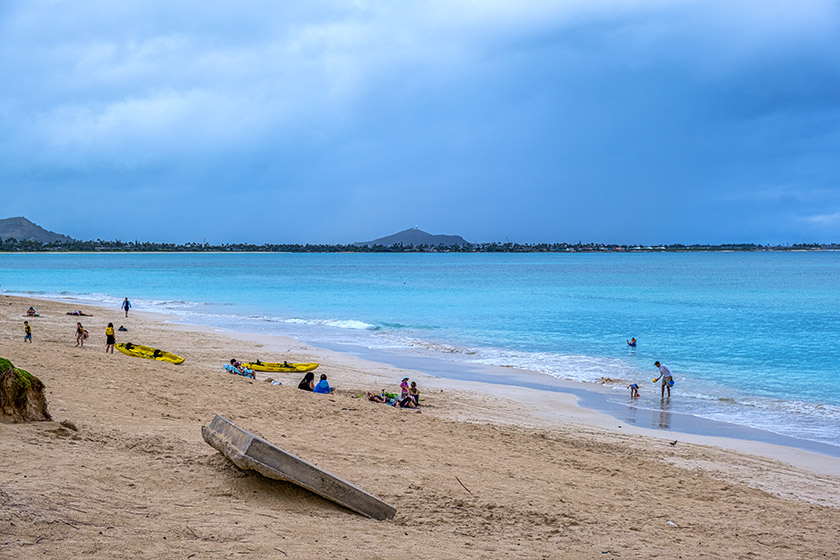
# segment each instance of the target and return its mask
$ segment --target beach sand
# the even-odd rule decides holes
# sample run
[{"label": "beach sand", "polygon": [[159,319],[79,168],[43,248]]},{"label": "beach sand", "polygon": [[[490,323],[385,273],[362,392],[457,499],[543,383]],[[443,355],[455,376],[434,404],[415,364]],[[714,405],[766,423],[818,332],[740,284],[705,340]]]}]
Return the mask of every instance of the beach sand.
[{"label": "beach sand", "polygon": [[[107,309],[4,296],[0,298],[0,354],[45,382],[53,422],[0,425],[0,558],[390,558],[808,558],[837,557],[840,538],[840,461],[793,449],[678,435],[675,447],[658,435],[621,426],[608,416],[577,408],[571,395],[435,378],[312,347],[284,337],[229,335],[206,329],[168,323],[162,316]],[[216,414],[224,415],[246,429],[382,498],[398,509],[394,520],[379,522],[362,517],[299,488],[239,470],[202,439],[200,431]],[[338,392],[328,396],[299,392],[297,375],[271,374],[282,386],[230,375],[221,368],[230,358],[319,362]],[[104,326],[110,321],[130,329],[116,340],[159,347],[187,358],[181,366],[104,353]],[[417,380],[425,399],[422,413],[398,410],[353,397],[365,391],[394,390],[405,375]],[[23,344],[23,312],[32,303],[42,316],[31,319],[34,344]],[[84,349],[74,348],[73,331],[77,319],[92,333]],[[64,313],[76,307],[94,316],[77,318]],[[77,431],[58,424],[71,421]]]}]

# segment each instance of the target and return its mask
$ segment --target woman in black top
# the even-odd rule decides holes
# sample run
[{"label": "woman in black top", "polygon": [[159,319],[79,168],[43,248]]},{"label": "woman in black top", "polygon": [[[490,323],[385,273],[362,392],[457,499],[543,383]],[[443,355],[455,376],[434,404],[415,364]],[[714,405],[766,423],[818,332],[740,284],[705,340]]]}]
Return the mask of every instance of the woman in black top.
[{"label": "woman in black top", "polygon": [[312,392],[314,388],[314,375],[311,371],[306,373],[304,377],[301,381],[298,386],[299,389]]}]

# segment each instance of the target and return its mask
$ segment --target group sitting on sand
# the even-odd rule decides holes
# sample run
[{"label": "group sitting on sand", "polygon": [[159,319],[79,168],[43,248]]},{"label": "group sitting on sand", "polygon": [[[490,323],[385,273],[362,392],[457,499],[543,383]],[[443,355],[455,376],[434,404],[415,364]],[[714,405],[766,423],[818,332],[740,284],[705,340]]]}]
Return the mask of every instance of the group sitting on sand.
[{"label": "group sitting on sand", "polygon": [[416,382],[411,382],[410,387],[408,383],[409,379],[404,377],[400,385],[401,393],[399,397],[394,393],[389,393],[382,389],[381,394],[377,395],[367,391],[367,399],[372,402],[381,403],[400,408],[416,408],[420,406],[420,401],[419,397],[420,391],[417,389]]},{"label": "group sitting on sand", "polygon": [[[367,391],[367,397],[370,402],[382,403],[399,408],[416,408],[420,406],[420,393],[415,382],[408,383],[409,378],[404,378],[400,386],[402,391],[399,397],[396,393],[387,393],[384,388],[379,396]],[[317,385],[314,379],[314,373],[310,371],[305,373],[298,385],[298,389],[318,394],[332,394],[336,389],[330,386],[326,374],[321,374]],[[229,373],[256,379],[254,371],[246,368],[238,361],[231,359],[230,363],[223,366]]]},{"label": "group sitting on sand", "polygon": [[314,374],[311,372],[306,372],[303,378],[297,387],[302,390],[320,394],[331,394],[335,389],[329,385],[326,374],[321,374],[319,381],[316,385],[314,382]]}]

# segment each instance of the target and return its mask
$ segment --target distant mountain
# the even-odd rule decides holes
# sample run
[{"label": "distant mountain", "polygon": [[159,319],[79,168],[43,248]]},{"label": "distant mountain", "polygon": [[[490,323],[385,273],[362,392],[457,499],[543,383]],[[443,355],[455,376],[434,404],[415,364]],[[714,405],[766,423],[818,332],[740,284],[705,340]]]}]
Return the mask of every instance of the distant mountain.
[{"label": "distant mountain", "polygon": [[49,231],[35,224],[23,217],[11,217],[13,218],[0,219],[0,240],[13,238],[19,241],[37,241],[43,243],[47,243],[55,241],[72,241],[72,238],[68,236]]},{"label": "distant mountain", "polygon": [[416,228],[412,228],[388,236],[365,242],[357,242],[352,244],[358,246],[371,246],[380,245],[388,247],[398,243],[404,246],[418,246],[422,245],[435,246],[442,245],[447,246],[456,245],[463,246],[471,244],[460,236],[454,235],[436,235],[425,232]]}]

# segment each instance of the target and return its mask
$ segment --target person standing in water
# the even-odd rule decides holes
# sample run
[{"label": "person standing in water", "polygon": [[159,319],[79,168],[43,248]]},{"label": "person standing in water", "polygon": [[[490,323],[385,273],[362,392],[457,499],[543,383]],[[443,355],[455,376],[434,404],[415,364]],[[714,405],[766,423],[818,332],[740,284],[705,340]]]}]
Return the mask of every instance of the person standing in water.
[{"label": "person standing in water", "polygon": [[127,297],[126,297],[122,303],[121,308],[124,309],[125,313],[125,317],[129,316],[128,315],[129,310],[131,307],[131,305]]},{"label": "person standing in water", "polygon": [[661,379],[661,395],[664,400],[665,395],[666,387],[667,389],[669,399],[670,397],[670,389],[673,382],[673,377],[671,372],[669,368],[658,361],[656,361],[654,365],[658,368],[660,375],[654,380],[654,384]]},{"label": "person standing in water", "polygon": [[627,340],[628,347],[629,346],[633,348],[636,348],[637,344],[636,338],[634,337],[633,337],[629,340]]}]

